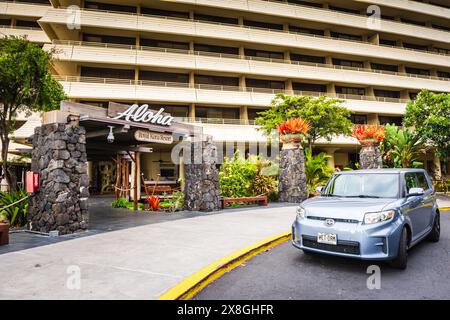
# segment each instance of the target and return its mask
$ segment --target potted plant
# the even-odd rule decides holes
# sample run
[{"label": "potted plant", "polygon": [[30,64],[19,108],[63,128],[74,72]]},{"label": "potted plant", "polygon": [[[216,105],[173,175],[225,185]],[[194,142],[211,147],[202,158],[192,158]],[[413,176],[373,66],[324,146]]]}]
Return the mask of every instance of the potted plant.
[{"label": "potted plant", "polygon": [[7,245],[9,242],[9,222],[7,218],[1,214],[0,215],[0,245]]},{"label": "potted plant", "polygon": [[385,128],[379,125],[356,125],[352,130],[353,136],[358,140],[362,147],[360,153],[360,169],[373,169],[382,168],[383,164],[381,155],[380,146],[381,141],[385,139],[386,135]]},{"label": "potted plant", "polygon": [[288,149],[301,148],[301,143],[305,136],[309,131],[311,127],[309,123],[302,118],[291,118],[279,125],[278,128],[280,135],[280,139],[283,144],[283,149]]}]

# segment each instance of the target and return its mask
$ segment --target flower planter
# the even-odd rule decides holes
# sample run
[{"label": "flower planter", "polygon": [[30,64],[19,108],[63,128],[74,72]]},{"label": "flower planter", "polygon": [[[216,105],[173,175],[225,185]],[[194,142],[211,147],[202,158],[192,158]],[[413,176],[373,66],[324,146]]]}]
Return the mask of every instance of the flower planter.
[{"label": "flower planter", "polygon": [[284,150],[291,149],[302,148],[301,145],[302,139],[303,141],[303,136],[298,134],[286,134],[280,136],[280,139],[283,144],[282,150],[283,149]]},{"label": "flower planter", "polygon": [[359,140],[359,142],[363,148],[366,147],[376,147],[380,145],[380,141],[379,141],[375,139],[366,139],[362,140]]},{"label": "flower planter", "polygon": [[7,223],[0,223],[0,246],[9,244],[9,224]]}]

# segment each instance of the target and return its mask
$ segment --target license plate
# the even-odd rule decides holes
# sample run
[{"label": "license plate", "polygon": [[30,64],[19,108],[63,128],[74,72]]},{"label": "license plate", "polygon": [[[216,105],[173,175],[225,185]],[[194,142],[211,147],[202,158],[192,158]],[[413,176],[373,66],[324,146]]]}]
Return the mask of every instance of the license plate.
[{"label": "license plate", "polygon": [[318,243],[322,243],[326,244],[337,245],[337,236],[336,234],[326,233],[318,233],[317,240]]}]

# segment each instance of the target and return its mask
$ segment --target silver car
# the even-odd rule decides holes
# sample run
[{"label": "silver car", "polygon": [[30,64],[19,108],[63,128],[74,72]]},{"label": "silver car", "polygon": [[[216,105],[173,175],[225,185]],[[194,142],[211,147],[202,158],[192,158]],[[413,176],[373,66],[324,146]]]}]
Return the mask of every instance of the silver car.
[{"label": "silver car", "polygon": [[333,175],[325,187],[320,190],[321,195],[304,201],[297,209],[297,215],[292,227],[292,242],[295,247],[301,249],[306,253],[316,252],[367,260],[382,260],[389,261],[393,267],[405,269],[407,265],[407,250],[425,238],[435,242],[439,241],[440,231],[440,215],[431,181],[426,171],[421,169],[373,169],[341,172]]}]

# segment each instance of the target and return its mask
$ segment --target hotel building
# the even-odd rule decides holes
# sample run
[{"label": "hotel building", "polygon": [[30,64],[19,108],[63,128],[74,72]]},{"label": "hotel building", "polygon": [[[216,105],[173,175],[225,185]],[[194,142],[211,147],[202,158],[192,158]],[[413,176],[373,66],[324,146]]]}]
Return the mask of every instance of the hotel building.
[{"label": "hotel building", "polygon": [[[267,108],[276,93],[316,96],[324,95],[341,98],[351,113],[354,124],[401,124],[406,105],[422,89],[438,92],[450,92],[450,5],[448,0],[405,1],[401,0],[202,0],[136,0],[132,1],[106,0],[22,0],[0,2],[0,33],[8,35],[24,35],[47,50],[56,49],[55,75],[64,87],[71,101],[106,108],[109,101],[127,104],[145,104],[164,108],[180,121],[197,124],[216,141],[251,142],[266,141],[264,135],[256,129],[254,120],[258,112]],[[329,166],[341,168],[358,161],[358,144],[353,138],[337,137],[331,141],[319,141],[314,148],[332,155]],[[141,155],[141,168],[146,179],[153,180],[159,174],[168,179],[177,179],[179,170],[171,164],[168,149],[156,148],[153,153]],[[439,160],[432,151],[423,156],[424,165],[430,172],[448,174],[450,165]],[[30,134],[30,127],[37,124],[35,119],[20,129],[18,136]]]}]

